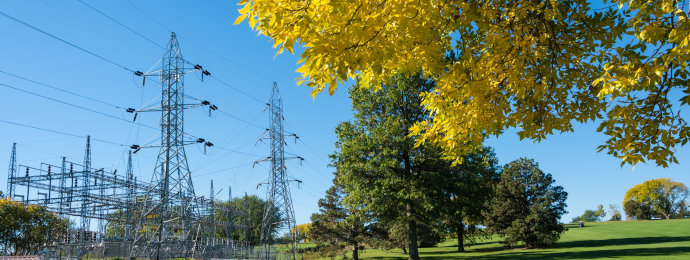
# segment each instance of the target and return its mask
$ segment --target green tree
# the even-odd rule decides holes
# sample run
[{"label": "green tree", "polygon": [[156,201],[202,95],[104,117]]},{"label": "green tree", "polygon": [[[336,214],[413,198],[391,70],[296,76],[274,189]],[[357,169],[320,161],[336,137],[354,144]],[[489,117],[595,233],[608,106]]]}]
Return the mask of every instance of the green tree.
[{"label": "green tree", "polygon": [[[636,219],[650,219],[651,217],[666,218],[666,219],[679,217],[681,211],[684,206],[689,193],[688,187],[680,182],[675,182],[667,178],[660,178],[646,181],[633,187],[626,192],[623,202],[625,211],[627,215]],[[635,201],[633,204],[629,201]]]},{"label": "green tree", "polygon": [[589,222],[598,222],[603,220],[603,219],[606,215],[603,205],[600,204],[597,209],[598,210],[586,210],[583,214],[583,215],[576,217],[571,220],[571,223],[576,223],[580,221]]},{"label": "green tree", "polygon": [[[233,239],[248,241],[253,245],[258,245],[260,241],[262,220],[263,220],[264,210],[267,202],[254,195],[249,196],[239,197],[234,198],[230,201],[219,202],[218,208],[225,208],[230,207],[233,211],[232,217],[230,223],[233,224],[232,232]],[[229,216],[227,212],[217,211],[216,214],[216,219],[219,221],[227,221]],[[220,236],[227,237],[227,230],[220,230],[218,232]],[[274,208],[273,214],[279,219],[278,211]],[[275,230],[270,233],[275,233]]]},{"label": "green tree", "polygon": [[[387,223],[404,223],[409,250],[409,259],[419,259],[418,250],[418,237],[417,228],[420,223],[429,223],[427,211],[431,209],[430,196],[440,175],[436,172],[430,172],[426,162],[438,160],[429,156],[436,148],[426,145],[415,146],[415,137],[409,135],[409,128],[415,123],[426,119],[426,115],[422,110],[420,93],[431,90],[435,84],[418,73],[413,74],[399,74],[386,81],[378,91],[356,86],[350,89],[355,120],[339,124],[336,129],[337,138],[336,151],[332,156],[333,164],[337,169],[335,183],[343,188],[344,194],[343,203],[348,207],[372,212],[379,221]],[[356,85],[363,84],[358,80]]]},{"label": "green tree", "polygon": [[498,160],[492,148],[483,146],[481,150],[465,155],[463,164],[452,166],[450,161],[439,162],[446,165],[446,170],[442,173],[446,176],[440,179],[440,195],[435,206],[441,213],[442,224],[457,237],[457,252],[464,252],[465,240],[472,242],[477,236],[485,235],[480,225],[484,224],[484,218],[481,212],[485,210],[486,202],[492,197],[493,187],[500,177],[499,172]]},{"label": "green tree", "polygon": [[615,204],[610,204],[609,207],[609,212],[611,216],[611,219],[608,221],[620,221],[622,218],[622,216],[619,205]]},{"label": "green tree", "polygon": [[488,230],[505,238],[503,243],[508,246],[512,246],[521,241],[528,248],[535,248],[548,247],[559,239],[564,228],[558,221],[565,212],[567,194],[561,186],[556,186],[551,175],[543,172],[538,168],[538,164],[532,159],[521,158],[504,166],[500,179],[495,189],[495,195],[489,203],[489,209],[486,213],[486,223]]},{"label": "green tree", "polygon": [[24,205],[9,198],[0,198],[0,247],[2,254],[23,255],[34,254],[43,247],[45,243],[49,241],[58,240],[67,229],[69,224],[68,220],[60,218],[57,214],[49,211],[44,207],[36,205]]},{"label": "green tree", "polygon": [[319,200],[318,204],[320,212],[312,214],[311,218],[312,224],[309,235],[309,239],[321,245],[326,244],[325,251],[331,251],[326,254],[338,253],[339,249],[347,247],[351,248],[352,252],[352,259],[357,260],[359,256],[359,250],[365,240],[370,236],[369,217],[360,210],[353,208],[344,207],[341,202],[343,196],[341,187],[333,186],[326,191],[326,197]]}]

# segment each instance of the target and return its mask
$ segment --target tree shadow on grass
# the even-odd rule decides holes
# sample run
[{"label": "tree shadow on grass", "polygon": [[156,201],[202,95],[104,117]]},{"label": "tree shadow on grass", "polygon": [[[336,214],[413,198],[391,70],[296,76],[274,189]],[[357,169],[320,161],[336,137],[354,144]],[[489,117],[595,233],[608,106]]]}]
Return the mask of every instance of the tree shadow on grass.
[{"label": "tree shadow on grass", "polygon": [[[566,252],[561,251],[557,252],[553,252],[535,249],[535,250],[528,249],[524,250],[512,251],[502,246],[499,242],[493,241],[480,243],[483,245],[495,244],[495,246],[487,246],[476,248],[469,248],[468,253],[493,253],[490,255],[483,256],[469,255],[465,256],[455,251],[426,252],[420,253],[420,257],[424,259],[552,259],[556,258],[569,259],[586,259],[608,257],[621,257],[632,256],[655,257],[686,253],[690,252],[690,247],[654,247],[615,249],[596,249],[597,247],[614,246],[645,245],[674,242],[679,242],[690,241],[690,236],[681,236],[677,237],[644,237],[612,239],[560,242],[555,244],[551,249],[571,249]],[[367,259],[377,259],[381,260],[394,259],[406,259],[408,256],[388,256],[384,257],[367,257]]]},{"label": "tree shadow on grass", "polygon": [[[640,248],[618,249],[602,250],[571,252],[559,252],[537,251],[524,250],[522,251],[511,251],[485,256],[468,255],[466,256],[459,255],[450,256],[444,254],[455,253],[457,252],[439,253],[431,253],[420,254],[421,259],[512,259],[582,259],[605,258],[620,257],[624,258],[629,256],[644,257],[654,257],[656,258],[664,256],[686,253],[690,252],[690,247],[671,247],[651,248]],[[367,257],[367,259],[388,260],[406,259],[407,256],[389,256],[385,257]]]},{"label": "tree shadow on grass", "polygon": [[677,242],[690,241],[690,236],[685,236],[673,237],[664,236],[660,237],[640,237],[626,238],[614,239],[592,240],[584,240],[576,241],[560,242],[556,243],[552,248],[566,248],[589,247],[615,246],[617,245],[639,245],[652,244],[673,242]]},{"label": "tree shadow on grass", "polygon": [[[597,250],[596,247],[615,246],[642,245],[646,245],[662,243],[690,241],[690,236],[680,236],[678,237],[645,237],[612,239],[560,242],[555,244],[552,248],[571,249],[566,252],[552,252],[540,250],[528,250],[510,251],[497,242],[488,242],[487,244],[495,243],[497,246],[470,249],[468,252],[479,253],[496,253],[486,256],[457,256],[458,253],[454,251],[436,252],[429,252],[424,254],[422,258],[429,259],[448,259],[450,254],[457,254],[451,258],[494,259],[539,259],[548,258],[583,259],[605,257],[646,256],[648,257],[670,255],[690,252],[690,247],[659,247],[639,248],[611,249]],[[579,251],[582,248],[589,248],[594,250]]]},{"label": "tree shadow on grass", "polygon": [[[493,255],[476,257],[471,257],[474,259],[582,259],[603,258],[620,257],[624,258],[629,256],[644,257],[656,257],[665,256],[690,252],[690,247],[668,247],[656,248],[650,247],[648,248],[609,249],[605,250],[557,252],[539,251],[529,251],[527,250],[518,252],[514,251]],[[449,259],[442,257],[428,257],[428,259]]]}]

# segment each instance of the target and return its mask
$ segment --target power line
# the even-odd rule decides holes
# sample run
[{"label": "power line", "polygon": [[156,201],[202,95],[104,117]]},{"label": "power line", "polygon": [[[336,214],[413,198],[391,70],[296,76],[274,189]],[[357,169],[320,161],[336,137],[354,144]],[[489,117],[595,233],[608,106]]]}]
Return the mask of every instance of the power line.
[{"label": "power line", "polygon": [[118,109],[126,109],[126,108],[109,103],[105,101],[100,100],[89,97],[76,93],[66,90],[53,86],[44,83],[38,82],[28,78],[20,76],[4,71],[0,70],[0,74],[1,73],[17,78],[37,84],[46,87],[66,93],[83,98],[96,102],[110,106],[111,106]]},{"label": "power line", "polygon": [[213,79],[214,79],[224,85],[233,89],[241,94],[254,100],[258,102],[263,104],[267,104],[266,101],[260,99],[247,93],[236,87],[224,81],[217,77],[213,76],[208,76]]},{"label": "power line", "polygon": [[[270,77],[266,75],[251,69],[236,62],[235,62],[228,58],[201,45],[194,42],[182,36],[178,37],[189,43],[196,46],[201,49],[211,54],[220,58],[221,59],[247,71],[252,73],[261,78],[267,79],[271,81],[275,81]],[[147,17],[169,32],[172,32],[172,30],[164,24],[148,13],[141,8],[136,5],[129,0],[126,0],[129,4]]]},{"label": "power line", "polygon": [[77,105],[40,94],[32,92],[15,87],[6,84],[0,83],[0,86],[2,86],[16,90],[22,92],[36,96],[56,102],[81,109],[108,117],[112,118],[129,123],[135,124],[141,126],[155,130],[160,130],[160,129],[146,125],[134,122],[118,117],[111,115],[98,111],[81,106]]},{"label": "power line", "polygon": [[[8,121],[0,119],[0,122],[13,125],[20,126],[33,129],[38,130],[54,133],[68,136],[80,138],[86,138],[87,136],[73,134],[44,128],[29,125],[13,122]],[[96,139],[98,138],[91,137],[92,140],[115,145],[120,146],[128,146],[126,145],[101,139]]]},{"label": "power line", "polygon": [[98,58],[114,65],[122,68],[135,74],[136,75],[140,76],[141,72],[131,69],[125,66],[108,59],[104,57],[92,52],[65,40],[36,27],[16,18],[5,13],[0,10],[0,15],[4,16],[9,19],[26,26],[34,30],[42,33],[57,40],[69,45],[80,50]]},{"label": "power line", "polygon": [[227,148],[223,147],[215,147],[218,149],[227,151],[241,154],[245,155],[258,157],[260,158],[265,156],[255,154],[247,153],[240,151]]},{"label": "power line", "polygon": [[133,33],[153,44],[161,48],[161,49],[165,49],[165,47],[164,47],[158,43],[150,39],[144,35],[139,33],[131,28],[127,26],[113,18],[109,16],[97,9],[81,0],[76,0],[86,6],[105,17],[112,21],[116,23]]},{"label": "power line", "polygon": [[[262,77],[263,78],[271,80],[270,78],[258,72],[252,70],[239,64],[234,62],[230,59],[208,49],[182,36],[178,37],[220,58],[237,66],[246,70]],[[215,79],[222,84],[233,89],[243,95],[263,104],[266,103],[265,101],[249,94],[230,84],[214,76],[208,76]],[[160,26],[166,30],[172,33],[172,30],[161,22],[133,3],[131,1],[127,0],[128,3],[143,14],[155,22]]]},{"label": "power line", "polygon": [[260,129],[265,129],[265,127],[263,127],[245,120],[233,115],[219,109],[219,110],[216,111],[221,113],[225,115],[242,122],[248,125],[253,126]]}]

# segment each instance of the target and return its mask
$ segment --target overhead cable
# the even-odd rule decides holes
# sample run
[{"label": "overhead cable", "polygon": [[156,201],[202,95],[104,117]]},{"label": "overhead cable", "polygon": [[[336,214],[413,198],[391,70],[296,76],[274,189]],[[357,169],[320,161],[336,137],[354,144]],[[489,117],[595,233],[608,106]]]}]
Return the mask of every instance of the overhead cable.
[{"label": "overhead cable", "polygon": [[[80,138],[84,138],[88,137],[84,135],[79,135],[58,131],[29,125],[13,122],[8,121],[0,119],[0,122],[13,125],[20,126],[33,129],[38,130],[54,133],[68,136]],[[128,146],[123,144],[96,138],[92,137],[91,136],[91,140],[93,140],[101,142],[115,145],[120,146]]]},{"label": "overhead cable", "polygon": [[142,76],[144,74],[140,71],[134,70],[127,67],[111,60],[83,48],[77,45],[63,39],[59,37],[34,26],[7,14],[1,11],[0,10],[0,15],[4,16],[9,19],[26,26],[34,30],[42,33],[57,40],[69,45],[80,50],[100,59],[131,72],[138,76]]}]

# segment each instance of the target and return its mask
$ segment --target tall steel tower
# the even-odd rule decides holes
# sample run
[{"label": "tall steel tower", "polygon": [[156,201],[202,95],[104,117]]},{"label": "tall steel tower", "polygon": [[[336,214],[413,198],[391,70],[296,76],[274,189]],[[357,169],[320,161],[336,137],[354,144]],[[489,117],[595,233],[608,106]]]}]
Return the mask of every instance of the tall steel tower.
[{"label": "tall steel tower", "polygon": [[90,238],[91,234],[88,232],[90,228],[90,218],[86,216],[88,216],[90,208],[87,202],[89,197],[91,196],[90,191],[90,187],[91,179],[90,181],[91,171],[91,155],[90,136],[87,136],[87,139],[84,157],[83,173],[80,196],[82,197],[83,201],[81,205],[81,234],[80,238],[85,247],[85,243],[91,240]]},{"label": "tall steel tower", "polygon": [[160,108],[147,109],[136,112],[161,111],[161,144],[152,179],[152,188],[144,198],[144,205],[136,233],[135,242],[147,242],[135,250],[141,254],[148,255],[156,259],[162,259],[172,257],[188,257],[194,250],[192,242],[196,233],[191,224],[194,217],[198,215],[197,203],[190,172],[184,148],[185,144],[204,142],[203,138],[193,141],[185,141],[184,122],[184,109],[201,106],[184,104],[184,83],[185,65],[175,33],[172,33],[165,52],[161,62],[160,78],[162,83],[162,98]]},{"label": "tall steel tower", "polygon": [[[296,258],[296,237],[294,232],[295,222],[294,211],[286,172],[284,148],[285,140],[285,136],[283,126],[283,119],[282,101],[276,81],[274,82],[269,107],[270,114],[269,119],[270,126],[269,135],[271,153],[269,158],[271,163],[270,175],[268,181],[267,201],[264,212],[261,231],[260,244],[263,251],[263,258],[274,258],[272,251],[279,252],[289,251],[291,260]],[[289,234],[290,241],[284,241],[277,243],[276,238],[277,234]],[[280,249],[275,247],[279,245],[287,247]]]},{"label": "tall steel tower", "polygon": [[17,173],[16,150],[16,143],[13,143],[10,160],[8,171],[7,192],[8,192],[7,196],[14,199],[13,196],[15,195],[14,192],[14,186],[12,182]]}]

